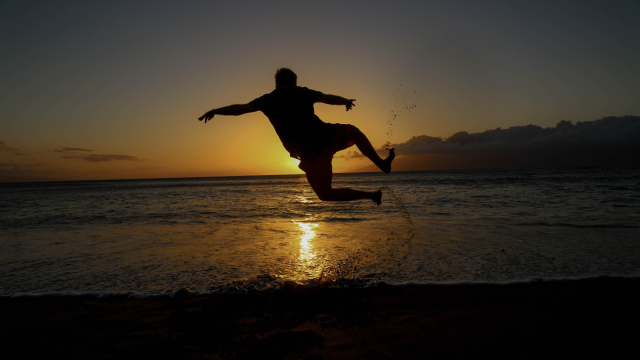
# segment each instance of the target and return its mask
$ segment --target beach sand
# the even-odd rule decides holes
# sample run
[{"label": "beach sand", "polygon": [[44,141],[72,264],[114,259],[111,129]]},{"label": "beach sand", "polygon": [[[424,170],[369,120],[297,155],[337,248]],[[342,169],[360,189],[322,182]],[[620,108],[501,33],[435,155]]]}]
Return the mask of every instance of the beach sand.
[{"label": "beach sand", "polygon": [[591,279],[537,282],[503,285],[482,285],[382,286],[363,289],[324,289],[305,291],[283,291],[270,294],[244,295],[209,295],[172,299],[167,297],[146,299],[71,297],[0,298],[0,325],[4,354],[19,354],[23,357],[47,357],[57,354],[67,358],[158,358],[239,358],[248,359],[271,358],[303,359],[474,358],[485,355],[503,358],[547,358],[589,356],[623,357],[629,351],[635,354],[640,316],[638,291],[640,279],[620,278]]}]

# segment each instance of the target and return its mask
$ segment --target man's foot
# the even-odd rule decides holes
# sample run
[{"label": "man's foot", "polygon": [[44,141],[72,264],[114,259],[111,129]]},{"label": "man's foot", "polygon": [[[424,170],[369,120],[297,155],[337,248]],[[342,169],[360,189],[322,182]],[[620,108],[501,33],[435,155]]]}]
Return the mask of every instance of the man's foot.
[{"label": "man's foot", "polygon": [[390,173],[391,169],[391,164],[395,157],[395,155],[394,148],[393,148],[389,150],[389,156],[384,160],[382,162],[379,166],[381,170],[385,173]]},{"label": "man's foot", "polygon": [[381,199],[382,193],[379,189],[378,191],[374,193],[374,196],[372,200],[379,206],[381,203]]}]

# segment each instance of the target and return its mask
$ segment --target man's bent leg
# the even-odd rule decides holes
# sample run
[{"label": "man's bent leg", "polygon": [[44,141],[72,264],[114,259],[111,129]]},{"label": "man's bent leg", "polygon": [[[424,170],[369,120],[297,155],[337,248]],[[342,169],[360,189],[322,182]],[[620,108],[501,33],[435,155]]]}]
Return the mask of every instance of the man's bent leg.
[{"label": "man's bent leg", "polygon": [[355,133],[355,143],[358,148],[361,152],[364,155],[380,168],[383,172],[388,173],[391,171],[391,163],[395,157],[394,149],[390,149],[389,152],[390,152],[389,156],[385,159],[380,158],[368,139],[358,128],[354,127]]},{"label": "man's bent leg", "polygon": [[380,205],[381,201],[381,191],[373,192],[362,191],[345,188],[339,188],[335,189],[331,187],[332,175],[332,168],[330,160],[328,163],[319,161],[312,164],[305,164],[305,166],[301,166],[305,172],[309,183],[320,200],[325,201],[350,201],[364,199],[368,199],[373,200],[376,204]]}]

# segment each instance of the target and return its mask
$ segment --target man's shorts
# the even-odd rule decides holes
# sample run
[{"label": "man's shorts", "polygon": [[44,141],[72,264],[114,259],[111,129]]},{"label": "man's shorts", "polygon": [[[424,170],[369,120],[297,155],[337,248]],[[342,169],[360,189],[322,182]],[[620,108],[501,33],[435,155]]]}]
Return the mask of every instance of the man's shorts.
[{"label": "man's shorts", "polygon": [[333,155],[339,151],[349,148],[355,144],[355,139],[356,129],[353,125],[347,124],[330,124],[333,125],[336,131],[336,135],[334,140],[329,147]]},{"label": "man's shorts", "polygon": [[319,156],[312,160],[304,160],[299,163],[299,168],[307,173],[315,170],[323,172],[327,171],[332,172],[331,162],[334,154],[342,150],[349,148],[355,144],[356,129],[353,125],[347,124],[331,124],[335,129],[336,132],[334,140]]}]

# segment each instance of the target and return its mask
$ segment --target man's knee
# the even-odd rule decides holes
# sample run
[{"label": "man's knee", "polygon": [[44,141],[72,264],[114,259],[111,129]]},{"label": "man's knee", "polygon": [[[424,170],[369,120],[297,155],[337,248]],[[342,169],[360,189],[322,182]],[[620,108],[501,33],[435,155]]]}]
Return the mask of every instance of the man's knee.
[{"label": "man's knee", "polygon": [[329,192],[323,193],[323,195],[322,196],[318,196],[320,200],[325,201],[335,201],[336,199],[336,195],[335,197],[332,191]]},{"label": "man's knee", "polygon": [[333,194],[329,191],[330,192],[316,192],[316,193],[318,197],[321,201],[333,201],[334,199],[334,198]]},{"label": "man's knee", "polygon": [[362,139],[366,139],[366,137],[363,132],[359,131],[361,130],[354,126],[353,127],[353,131],[352,138],[355,143],[357,143],[361,141]]},{"label": "man's knee", "polygon": [[330,180],[327,180],[325,176],[319,177],[311,177],[307,176],[309,183],[316,194],[320,200],[325,201],[331,201],[332,197],[332,189]]},{"label": "man's knee", "polygon": [[351,125],[352,127],[352,131],[354,136],[358,136],[363,135],[363,134],[358,127],[357,127],[353,125]]},{"label": "man's knee", "polygon": [[331,187],[327,187],[321,186],[323,187],[316,186],[312,186],[313,189],[316,194],[321,201],[331,201],[333,198],[332,189]]}]

